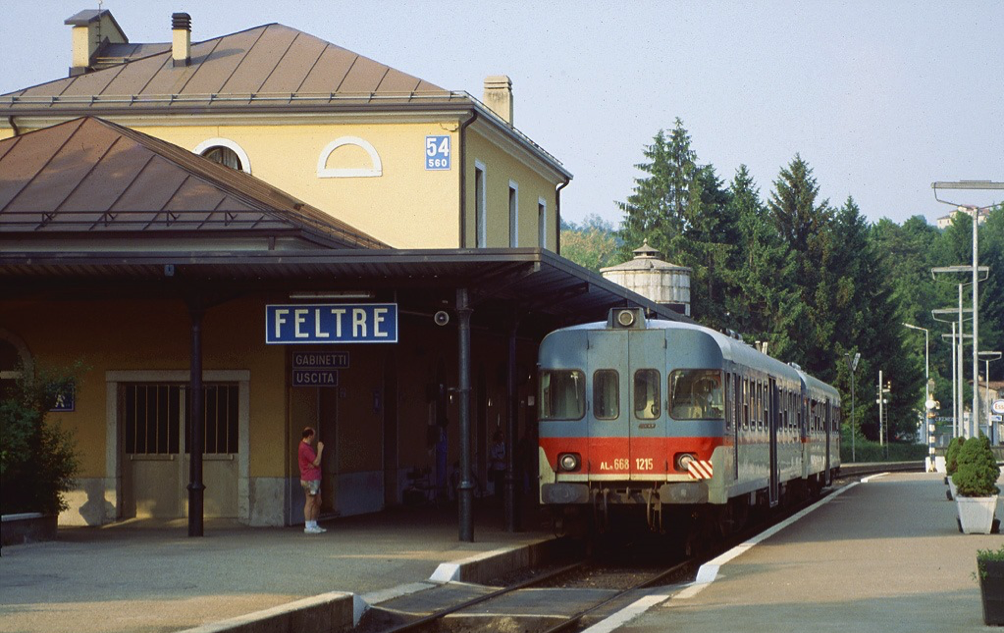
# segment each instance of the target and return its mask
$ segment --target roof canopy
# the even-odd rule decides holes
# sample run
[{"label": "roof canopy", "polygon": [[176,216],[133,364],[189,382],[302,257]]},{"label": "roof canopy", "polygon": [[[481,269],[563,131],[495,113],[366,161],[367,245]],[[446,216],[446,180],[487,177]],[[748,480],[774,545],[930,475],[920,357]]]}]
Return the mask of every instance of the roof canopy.
[{"label": "roof canopy", "polygon": [[514,316],[523,318],[524,328],[542,333],[559,326],[605,319],[609,308],[617,306],[641,306],[657,318],[693,322],[684,317],[545,249],[524,249],[378,250],[324,250],[276,252],[184,252],[0,253],[0,295],[11,297],[41,294],[69,299],[107,295],[145,297],[183,296],[195,290],[222,300],[253,293],[262,293],[285,301],[291,294],[310,291],[322,297],[325,292],[366,291],[382,298],[395,300],[413,309],[432,311],[453,306],[456,288],[468,288],[473,299],[475,323],[503,328]]}]

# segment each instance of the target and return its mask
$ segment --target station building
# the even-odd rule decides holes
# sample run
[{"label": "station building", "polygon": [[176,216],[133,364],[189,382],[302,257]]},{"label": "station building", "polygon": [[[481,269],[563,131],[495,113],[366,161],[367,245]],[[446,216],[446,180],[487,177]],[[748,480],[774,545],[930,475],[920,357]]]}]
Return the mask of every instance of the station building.
[{"label": "station building", "polygon": [[303,520],[295,453],[303,426],[314,426],[325,443],[323,511],[328,516],[374,512],[416,496],[431,501],[453,496],[457,464],[469,460],[473,494],[484,492],[489,440],[497,428],[506,434],[513,481],[534,475],[537,344],[554,327],[604,318],[612,305],[638,305],[666,319],[677,313],[559,257],[560,192],[572,176],[558,161],[513,126],[511,85],[506,77],[489,78],[483,100],[444,89],[277,23],[192,44],[188,15],[172,15],[171,43],[131,43],[109,11],[84,11],[68,19],[74,47],[70,76],[0,96],[0,382],[24,368],[83,366],[74,389],[49,416],[74,431],[83,469],[60,523],[98,525],[130,518],[226,517],[251,525],[291,525]]}]

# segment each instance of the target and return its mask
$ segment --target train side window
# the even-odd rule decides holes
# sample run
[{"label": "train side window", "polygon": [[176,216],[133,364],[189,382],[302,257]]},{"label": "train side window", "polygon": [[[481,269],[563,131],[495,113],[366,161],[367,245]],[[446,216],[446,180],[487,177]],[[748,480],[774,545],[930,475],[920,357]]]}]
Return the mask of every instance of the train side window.
[{"label": "train side window", "polygon": [[611,420],[619,418],[619,377],[617,371],[609,369],[602,369],[594,372],[593,381],[593,414],[596,419]]},{"label": "train side window", "polygon": [[674,419],[682,420],[689,419],[707,419],[720,420],[724,419],[724,407],[721,372],[717,370],[674,370],[669,377],[669,385],[671,397],[670,414]]},{"label": "train side window", "polygon": [[763,426],[765,430],[770,429],[770,402],[771,396],[770,389],[768,384],[764,384],[763,386],[762,413]]},{"label": "train side window", "polygon": [[757,430],[762,430],[764,425],[762,416],[763,406],[763,386],[761,382],[757,380],[756,389],[756,409],[755,413]]},{"label": "train side window", "polygon": [[541,420],[578,420],[583,418],[585,413],[585,379],[582,371],[576,370],[542,370],[540,377],[540,386],[541,400],[540,415]]},{"label": "train side window", "polygon": [[751,397],[749,380],[744,378],[743,381],[743,415],[742,426],[744,430],[749,430],[750,426],[750,401]]},{"label": "train side window", "polygon": [[639,419],[657,419],[661,416],[660,371],[653,369],[640,369],[635,372],[634,379],[634,393],[633,403],[635,417]]},{"label": "train side window", "polygon": [[734,379],[734,375],[730,373],[725,375],[726,379],[725,392],[726,405],[725,416],[725,430],[730,432],[732,424],[735,410],[734,405],[735,398]]}]

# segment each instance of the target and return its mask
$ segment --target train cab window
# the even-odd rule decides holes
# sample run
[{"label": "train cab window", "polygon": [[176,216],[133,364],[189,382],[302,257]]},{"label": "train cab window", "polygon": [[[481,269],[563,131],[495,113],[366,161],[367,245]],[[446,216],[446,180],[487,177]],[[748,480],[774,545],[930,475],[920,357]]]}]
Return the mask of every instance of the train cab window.
[{"label": "train cab window", "polygon": [[603,369],[595,372],[593,378],[593,416],[598,419],[611,420],[619,418],[619,378],[617,370]]},{"label": "train cab window", "polygon": [[724,409],[721,373],[716,370],[675,370],[670,374],[669,383],[671,396],[670,415],[677,420],[694,419],[710,419],[719,420],[724,419]]},{"label": "train cab window", "polygon": [[576,370],[542,370],[540,378],[541,405],[540,410],[540,420],[578,420],[583,418],[585,413],[585,378],[583,372]]},{"label": "train cab window", "polygon": [[660,371],[653,369],[640,369],[635,372],[634,379],[634,397],[633,401],[635,417],[639,419],[656,419],[660,417],[661,413],[660,378]]}]

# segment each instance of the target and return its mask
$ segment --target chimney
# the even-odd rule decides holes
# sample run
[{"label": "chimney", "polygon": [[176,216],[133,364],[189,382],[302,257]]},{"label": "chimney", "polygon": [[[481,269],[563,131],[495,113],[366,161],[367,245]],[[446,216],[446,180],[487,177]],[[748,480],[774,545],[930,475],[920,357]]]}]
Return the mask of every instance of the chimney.
[{"label": "chimney", "polygon": [[107,44],[122,43],[128,43],[128,39],[108,10],[84,10],[65,20],[64,24],[72,26],[72,64],[69,70],[69,76],[77,76],[94,70],[94,64],[101,51]]},{"label": "chimney", "polygon": [[191,56],[191,18],[189,14],[185,13],[172,13],[172,49],[173,65],[176,67],[189,65]]},{"label": "chimney", "polygon": [[483,103],[511,126],[513,123],[513,107],[512,84],[511,79],[507,76],[501,75],[499,76],[490,76],[485,79],[484,86]]}]

